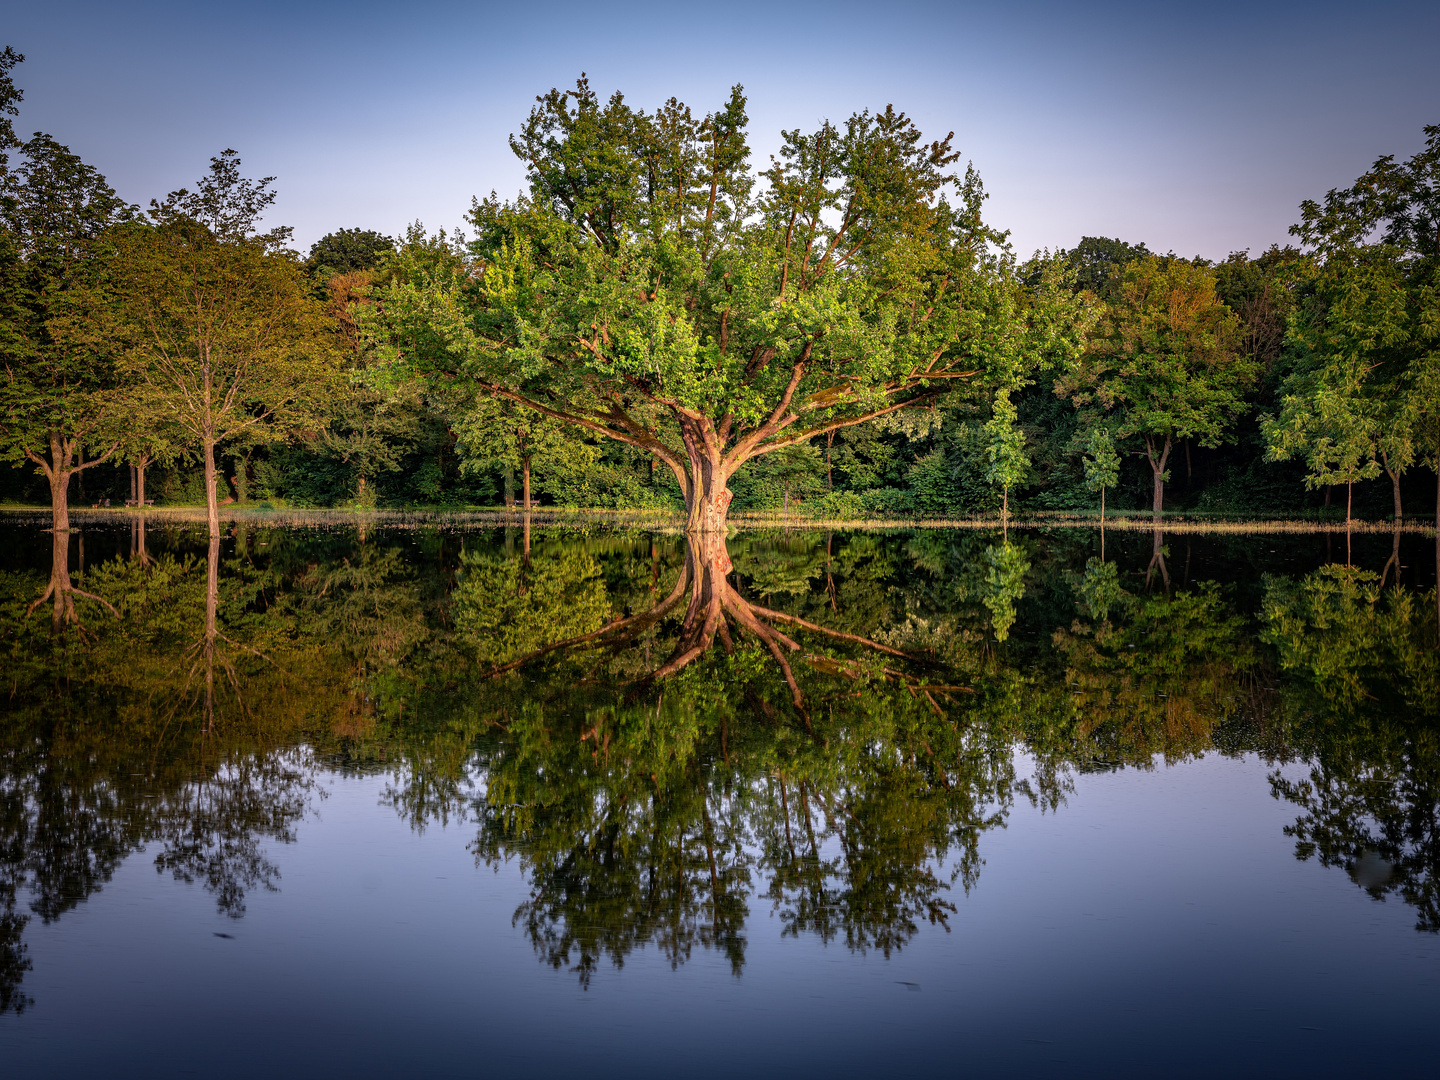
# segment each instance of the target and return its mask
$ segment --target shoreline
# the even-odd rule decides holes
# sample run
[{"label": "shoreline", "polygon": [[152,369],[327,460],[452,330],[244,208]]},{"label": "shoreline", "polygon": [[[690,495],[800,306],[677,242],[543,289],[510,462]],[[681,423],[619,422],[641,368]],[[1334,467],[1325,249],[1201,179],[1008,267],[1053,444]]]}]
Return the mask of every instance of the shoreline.
[{"label": "shoreline", "polygon": [[[529,512],[501,509],[266,509],[230,506],[219,509],[220,520],[232,523],[292,527],[320,527],[331,525],[394,527],[428,524],[491,527],[531,525],[608,526],[681,533],[685,515],[677,511],[540,508]],[[1155,521],[1146,511],[1108,515],[1103,526],[1106,531],[1211,534],[1435,534],[1435,525],[1429,521],[1378,522],[1354,520],[1350,524],[1289,519],[1209,520],[1180,514]],[[1000,530],[1007,527],[998,515],[970,515],[954,518],[812,518],[775,512],[738,512],[728,519],[733,530],[770,529],[874,531],[927,529],[942,530]],[[141,518],[152,524],[205,524],[205,507],[151,507],[141,510],[131,507],[70,507],[70,518],[76,522],[109,523],[131,522]],[[1063,512],[1011,516],[1007,528],[1028,531],[1050,529],[1102,529],[1099,517]],[[0,519],[49,521],[50,507],[0,507]]]}]

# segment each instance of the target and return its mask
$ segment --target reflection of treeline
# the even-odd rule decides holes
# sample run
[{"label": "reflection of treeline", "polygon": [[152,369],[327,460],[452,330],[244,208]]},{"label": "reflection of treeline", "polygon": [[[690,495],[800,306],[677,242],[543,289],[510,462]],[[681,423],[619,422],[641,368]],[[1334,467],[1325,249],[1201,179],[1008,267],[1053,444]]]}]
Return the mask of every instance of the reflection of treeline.
[{"label": "reflection of treeline", "polygon": [[[1005,541],[976,534],[750,534],[731,542],[727,588],[794,640],[791,689],[764,639],[739,627],[665,679],[651,677],[688,640],[683,602],[651,621],[637,618],[665,603],[695,556],[684,537],[512,530],[469,537],[435,530],[373,535],[236,529],[224,544],[216,616],[217,693],[208,712],[199,683],[208,571],[177,536],[153,538],[145,554],[73,570],[78,586],[113,605],[120,617],[81,596],[74,624],[24,616],[45,575],[14,573],[6,577],[2,676],[13,688],[3,730],[3,978],[8,1008],[23,1005],[24,921],[58,916],[101,887],[124,857],[158,840],[157,868],[207,885],[222,910],[239,916],[248,892],[277,884],[264,841],[287,841],[325,770],[384,773],[387,805],[416,827],[468,821],[480,862],[519,861],[530,888],[515,917],[543,960],[589,980],[600,966],[653,944],[674,964],[712,947],[742,970],[749,913],[766,903],[787,932],[882,952],[903,947],[923,925],[943,925],[983,866],[982,833],[1005,820],[1017,797],[1058,809],[1079,771],[1139,767],[1215,752],[1310,763],[1306,782],[1275,778],[1277,793],[1297,803],[1297,848],[1417,907],[1422,927],[1434,927],[1437,665],[1434,598],[1343,566],[1236,587],[1189,579],[1182,562],[1164,577],[1154,561],[1171,557],[1162,541],[1103,561],[1073,539]],[[1034,775],[1018,779],[1015,750],[1031,754]]]}]

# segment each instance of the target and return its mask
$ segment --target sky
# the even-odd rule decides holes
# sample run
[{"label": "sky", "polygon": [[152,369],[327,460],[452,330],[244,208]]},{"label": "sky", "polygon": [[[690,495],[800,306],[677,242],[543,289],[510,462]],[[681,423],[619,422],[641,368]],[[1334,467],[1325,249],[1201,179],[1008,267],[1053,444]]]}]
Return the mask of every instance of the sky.
[{"label": "sky", "polygon": [[1350,183],[1381,154],[1411,155],[1423,144],[1423,125],[1440,123],[1440,3],[1111,3],[733,2],[712,4],[372,2],[115,2],[0,0],[0,41],[27,55],[14,77],[25,92],[16,133],[47,131],[105,174],[121,195],[140,204],[197,179],[213,155],[233,146],[250,176],[275,175],[280,196],[267,224],[291,224],[301,250],[332,229],[357,226],[397,235],[412,221],[434,228],[459,226],[474,195],[518,193],[524,172],[506,144],[539,94],[587,72],[595,89],[650,109],[675,95],[701,114],[721,106],[736,82],[748,92],[752,160],[764,164],[781,131],[892,104],[913,116],[929,138],[954,130],[956,145],[986,183],[990,223],[1010,230],[1017,253],[1072,246],[1084,235],[1114,236],[1158,250],[1215,258],[1285,242],[1300,201]]}]

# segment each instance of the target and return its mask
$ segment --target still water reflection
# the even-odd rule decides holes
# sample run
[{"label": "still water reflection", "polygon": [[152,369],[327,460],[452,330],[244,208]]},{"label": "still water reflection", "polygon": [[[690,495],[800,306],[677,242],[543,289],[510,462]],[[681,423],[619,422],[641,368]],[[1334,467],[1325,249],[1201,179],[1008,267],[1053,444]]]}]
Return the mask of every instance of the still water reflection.
[{"label": "still water reflection", "polygon": [[[235,526],[221,542],[136,523],[57,538],[18,518],[0,525],[3,676],[9,695],[0,742],[0,1040],[13,1062],[94,1064],[77,1033],[152,1054],[170,1038],[159,1019],[86,1008],[78,985],[122,971],[132,993],[161,1000],[183,983],[269,1031],[271,1060],[237,1048],[233,1068],[300,1069],[307,1028],[363,1015],[325,970],[300,1015],[279,1008],[275,984],[324,925],[352,925],[356,956],[325,959],[383,998],[400,970],[432,1036],[405,1059],[454,1064],[465,1026],[445,1019],[457,992],[445,951],[381,963],[372,939],[414,918],[480,952],[463,990],[494,1020],[525,995],[557,1027],[585,1032],[590,1046],[525,1065],[523,1023],[488,1029],[485,1048],[510,1071],[649,1071],[633,1040],[667,1012],[722,1000],[730,1010],[789,1011],[794,1024],[752,1071],[778,1071],[792,1050],[817,1069],[856,1070],[910,1020],[925,1024],[872,1062],[948,1067],[994,1059],[1012,1070],[1155,1071],[1156,1061],[1111,1056],[1139,1023],[1158,1049],[1220,1019],[1228,996],[1258,984],[1244,928],[1346,972],[1267,971],[1268,994],[1332,1023],[1372,1014],[1400,1027],[1388,1052],[1403,1071],[1440,1047],[1433,1025],[1404,1026],[1440,1006],[1440,744],[1434,541],[1416,534],[1356,537],[1346,564],[1328,560],[1325,537],[1196,537],[1082,532],[743,533],[724,541],[602,530],[288,529]],[[276,954],[239,978],[197,933],[152,941],[141,969],[123,942],[158,930],[147,904],[194,909],[203,891],[218,921],[209,938],[236,943],[261,908]],[[1335,1064],[1346,1059],[1330,1040],[1293,1041],[1315,1025],[1247,1016],[1214,1049],[1231,1064],[1242,1034],[1254,1062]],[[1110,1008],[1078,988],[1096,962],[1046,932],[1075,917],[1131,919],[1133,931],[1085,925],[1117,966]],[[464,846],[443,873],[327,884],[312,871],[385,855],[400,865],[436,843]],[[845,1038],[881,1022],[872,987],[920,991],[905,962],[925,971],[925,991],[859,1049]],[[978,943],[1050,983],[1024,987],[956,951]],[[692,1015],[660,1040],[686,1054],[721,1036]],[[819,954],[830,964],[816,995],[776,989]],[[1211,905],[1208,919],[1157,932],[1164,906]],[[717,1071],[755,1047],[726,1044],[690,1071]],[[454,898],[450,874],[496,882],[491,894]],[[966,1000],[985,984],[1005,1006],[1003,1019]],[[496,960],[520,942],[532,956],[527,975]],[[334,1060],[383,1071],[384,1056],[357,1049]],[[1024,886],[1010,913],[981,900]],[[1169,994],[1188,1020],[1157,1007],[1151,990]],[[399,890],[380,908],[365,899],[369,888]],[[734,983],[722,993],[707,974],[717,963]],[[1204,1054],[1164,1069],[1208,1071]],[[1013,912],[1030,903],[1038,924],[1017,926]]]}]

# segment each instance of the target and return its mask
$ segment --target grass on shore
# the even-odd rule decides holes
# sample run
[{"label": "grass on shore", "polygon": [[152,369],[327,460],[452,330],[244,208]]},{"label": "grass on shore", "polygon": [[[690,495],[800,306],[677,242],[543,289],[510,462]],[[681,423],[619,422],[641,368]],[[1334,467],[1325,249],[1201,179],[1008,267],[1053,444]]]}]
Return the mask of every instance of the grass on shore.
[{"label": "grass on shore", "polygon": [[[221,521],[282,527],[319,528],[352,525],[371,527],[399,527],[420,525],[477,526],[523,525],[524,512],[505,508],[321,509],[280,509],[259,505],[220,507]],[[1003,525],[998,514],[976,514],[953,518],[923,517],[812,518],[797,512],[732,512],[729,522],[735,527],[868,530],[885,529],[997,529]],[[1166,512],[1158,524],[1167,533],[1258,534],[1346,533],[1346,522],[1314,519],[1248,519]],[[529,516],[532,525],[606,525],[680,531],[685,520],[679,511],[545,508],[534,509]],[[1099,512],[1051,512],[1026,513],[1009,518],[1009,527],[1017,529],[1100,528]],[[1436,527],[1427,517],[1402,521],[1351,521],[1351,533],[1389,533],[1395,531],[1433,535]],[[203,506],[146,507],[143,516],[156,525],[205,523],[207,514]],[[71,507],[69,516],[80,522],[125,522],[143,514],[132,507]],[[1103,527],[1117,531],[1154,531],[1157,523],[1148,511],[1110,512]],[[0,514],[42,522],[49,518],[49,507],[0,505]]]}]

